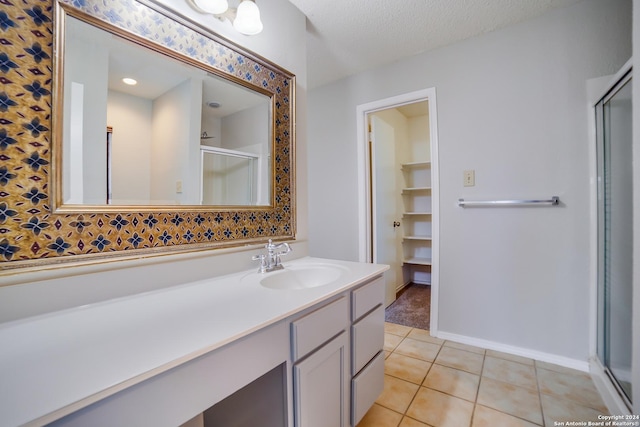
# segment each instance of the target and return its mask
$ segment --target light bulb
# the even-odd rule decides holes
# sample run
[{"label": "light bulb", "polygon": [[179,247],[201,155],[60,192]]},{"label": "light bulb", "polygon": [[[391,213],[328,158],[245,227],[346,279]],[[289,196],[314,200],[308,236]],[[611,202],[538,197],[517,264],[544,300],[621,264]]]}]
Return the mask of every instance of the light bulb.
[{"label": "light bulb", "polygon": [[234,28],[241,33],[247,35],[254,35],[259,33],[263,30],[263,25],[260,19],[260,12],[257,6],[253,1],[247,0],[242,0],[237,9],[237,14],[233,24]]},{"label": "light bulb", "polygon": [[208,13],[215,14],[223,14],[228,8],[228,4],[227,0],[193,0],[196,6],[201,10]]}]

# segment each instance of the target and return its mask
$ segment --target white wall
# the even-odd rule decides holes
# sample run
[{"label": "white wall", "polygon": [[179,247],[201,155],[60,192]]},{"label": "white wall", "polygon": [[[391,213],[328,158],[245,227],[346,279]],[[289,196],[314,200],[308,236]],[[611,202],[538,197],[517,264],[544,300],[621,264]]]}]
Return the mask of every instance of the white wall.
[{"label": "white wall", "polygon": [[[83,115],[83,120],[81,132],[82,160],[82,175],[83,191],[82,200],[74,203],[95,204],[102,204],[106,199],[106,110],[108,89],[104,83],[107,79],[109,58],[106,52],[96,50],[93,40],[80,40],[76,38],[71,38],[73,46],[65,57],[66,64],[65,75],[65,81],[77,83],[83,86],[82,98],[73,100],[79,104],[72,107],[82,109]],[[64,97],[67,101],[64,107],[67,114],[71,106],[68,102],[71,98],[71,84],[66,84]],[[70,141],[72,137],[68,133],[71,126],[65,122],[64,127],[64,141]],[[70,187],[67,183],[64,194],[68,199]],[[73,164],[70,158],[65,158],[65,164]],[[68,156],[71,150],[65,149],[63,155]],[[72,116],[69,114],[64,115],[68,118]],[[71,180],[64,180],[65,184]]]},{"label": "white wall", "polygon": [[429,130],[429,118],[428,113],[424,115],[410,118],[409,122],[410,144],[410,150],[408,154],[408,161],[424,161],[428,162],[431,161],[430,143],[429,139],[430,135]]},{"label": "white wall", "polygon": [[113,127],[111,156],[112,196],[114,204],[146,204],[150,198],[150,178],[152,130],[151,126],[152,116],[152,104],[150,100],[114,91],[109,91],[107,113],[107,125]]},{"label": "white wall", "polygon": [[[263,103],[258,105],[224,117],[221,124],[221,147],[256,154],[261,156],[256,162],[255,170],[257,175],[252,194],[249,200],[256,200],[258,205],[270,203],[271,165],[271,157],[267,154],[271,152],[271,137],[270,124],[272,120],[271,103]],[[227,180],[230,185],[230,194],[246,190],[248,184],[246,172],[242,170],[241,175]],[[248,127],[248,123],[253,124]]]},{"label": "white wall", "polygon": [[[262,249],[261,244],[228,249],[203,251],[191,254],[167,255],[154,258],[140,257],[135,259],[101,263],[93,266],[54,266],[44,269],[14,271],[9,275],[0,275],[0,322],[72,306],[79,305],[207,277],[253,268],[256,264],[250,257]],[[290,258],[305,256],[307,252],[307,148],[306,46],[305,42],[306,22],[305,16],[287,0],[269,0],[264,7],[260,3],[262,20],[265,28],[261,34],[249,37],[238,34],[226,23],[221,23],[214,18],[189,11],[190,17],[213,31],[226,35],[236,43],[296,74],[296,160],[297,164],[296,185],[298,189],[296,205],[297,225],[297,235]],[[187,2],[180,0],[163,0],[164,3],[188,9]]]},{"label": "white wall", "polygon": [[[358,206],[355,106],[379,99],[435,86],[438,98],[440,210],[440,264],[439,331],[554,355],[572,360],[586,361],[588,356],[589,308],[589,167],[586,107],[586,79],[613,73],[631,56],[631,2],[627,0],[600,1],[586,0],[570,7],[555,10],[535,19],[318,88],[310,93],[309,112],[310,254],[353,260],[358,258]],[[459,197],[474,199],[547,197],[560,195],[561,208],[463,209],[455,204]],[[462,172],[466,169],[476,170],[476,187],[462,187]],[[331,175],[326,173],[326,164],[333,164]]]},{"label": "white wall", "polygon": [[221,138],[221,119],[217,117],[211,117],[213,116],[202,114],[201,131],[201,136],[205,131],[210,139],[202,139],[200,143],[203,145],[214,146],[219,147]]},{"label": "white wall", "polygon": [[[222,119],[221,142],[221,147],[229,149],[241,150],[245,147],[257,144],[269,145],[270,143],[268,136],[270,134],[269,129],[271,120],[270,103],[264,103],[227,116]],[[251,122],[251,126],[247,125]]]},{"label": "white wall", "polygon": [[[198,182],[199,178],[198,174],[190,178],[193,171],[200,170],[196,167],[190,168],[189,160],[192,150],[199,152],[199,141],[201,92],[192,90],[194,86],[199,90],[202,84],[194,85],[191,80],[186,80],[153,100],[152,144],[151,155],[151,197],[156,203],[167,204],[197,204],[200,198],[199,191],[191,191],[192,181]],[[182,187],[182,191],[177,190],[178,181]],[[193,133],[194,121],[195,127],[199,131]],[[195,103],[191,98],[197,98]]]}]

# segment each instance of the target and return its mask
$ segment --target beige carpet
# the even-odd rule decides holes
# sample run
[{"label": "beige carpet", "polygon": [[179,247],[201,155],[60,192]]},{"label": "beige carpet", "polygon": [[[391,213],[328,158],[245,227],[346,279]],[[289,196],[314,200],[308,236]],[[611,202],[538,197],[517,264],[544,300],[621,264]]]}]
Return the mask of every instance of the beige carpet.
[{"label": "beige carpet", "polygon": [[426,285],[410,284],[401,291],[396,301],[386,308],[385,313],[385,320],[388,322],[428,330],[430,326],[430,309],[431,289],[430,285]]}]

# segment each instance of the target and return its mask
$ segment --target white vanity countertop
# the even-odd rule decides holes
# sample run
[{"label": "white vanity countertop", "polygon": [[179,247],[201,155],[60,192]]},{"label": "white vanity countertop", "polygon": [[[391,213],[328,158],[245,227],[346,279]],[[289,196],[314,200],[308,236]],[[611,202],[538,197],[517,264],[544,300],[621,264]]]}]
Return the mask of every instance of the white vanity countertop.
[{"label": "white vanity countertop", "polygon": [[26,424],[58,411],[65,413],[78,409],[279,321],[383,273],[388,266],[307,257],[282,263],[293,268],[309,264],[330,264],[341,266],[342,274],[339,279],[323,286],[299,290],[276,290],[263,287],[255,279],[277,273],[258,274],[254,271],[232,274],[47,314],[0,325],[0,424],[10,426]]}]

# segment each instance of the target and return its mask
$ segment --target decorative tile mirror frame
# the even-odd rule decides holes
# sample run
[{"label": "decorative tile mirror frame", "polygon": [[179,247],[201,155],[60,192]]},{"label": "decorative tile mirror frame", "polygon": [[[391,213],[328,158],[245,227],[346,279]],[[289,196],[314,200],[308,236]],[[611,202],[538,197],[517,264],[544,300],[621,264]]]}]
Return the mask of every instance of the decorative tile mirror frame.
[{"label": "decorative tile mirror frame", "polygon": [[[295,238],[295,195],[294,146],[295,76],[275,65],[185,21],[171,16],[160,8],[133,0],[27,0],[4,4],[0,13],[0,80],[4,86],[0,94],[0,271],[65,263],[104,260],[108,258],[227,247]],[[160,51],[173,51],[176,56],[222,76],[270,94],[273,102],[272,161],[273,197],[270,206],[224,208],[200,206],[122,207],[96,207],[68,210],[57,208],[53,190],[60,182],[54,118],[61,110],[61,101],[55,97],[58,65],[55,60],[55,28],[66,14],[107,27],[119,34],[146,45],[154,45]]]}]

